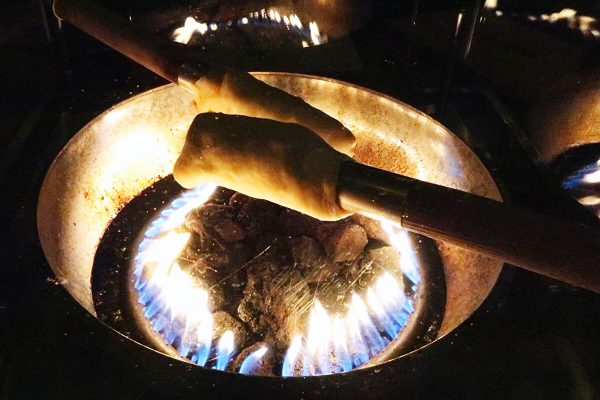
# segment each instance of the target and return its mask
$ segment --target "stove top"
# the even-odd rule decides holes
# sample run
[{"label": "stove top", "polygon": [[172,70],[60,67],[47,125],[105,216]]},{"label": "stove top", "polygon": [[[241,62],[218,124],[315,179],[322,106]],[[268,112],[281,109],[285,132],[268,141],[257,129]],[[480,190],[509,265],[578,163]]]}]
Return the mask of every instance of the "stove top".
[{"label": "stove top", "polygon": [[[346,380],[345,376],[304,381],[272,381],[207,371],[182,363],[134,343],[99,322],[74,301],[55,279],[42,253],[35,226],[37,194],[48,165],[72,135],[96,115],[121,100],[164,83],[160,79],[67,26],[60,32],[50,30],[51,42],[46,41],[44,26],[35,10],[43,3],[26,2],[33,22],[19,29],[16,40],[5,32],[2,45],[8,54],[1,66],[13,78],[2,102],[8,134],[3,137],[2,172],[3,197],[0,201],[5,228],[2,243],[3,266],[0,270],[0,392],[1,398],[255,398],[262,395],[289,398],[335,397],[354,398],[515,398],[568,398],[593,399],[600,395],[600,345],[594,333],[600,331],[600,296],[507,265],[490,297],[462,326],[427,348]],[[435,51],[415,46],[418,63],[404,63],[409,41],[401,34],[373,23],[346,40],[358,57],[358,69],[304,71],[348,81],[387,93],[434,116],[469,144],[495,176],[508,201],[546,213],[560,215],[591,224],[598,222],[562,191],[556,179],[543,167],[535,166],[519,129],[518,102],[503,106],[505,102],[459,67],[453,71],[451,85],[447,85],[447,60]],[[407,84],[407,73],[416,78]],[[4,62],[19,59],[19,63]]]}]

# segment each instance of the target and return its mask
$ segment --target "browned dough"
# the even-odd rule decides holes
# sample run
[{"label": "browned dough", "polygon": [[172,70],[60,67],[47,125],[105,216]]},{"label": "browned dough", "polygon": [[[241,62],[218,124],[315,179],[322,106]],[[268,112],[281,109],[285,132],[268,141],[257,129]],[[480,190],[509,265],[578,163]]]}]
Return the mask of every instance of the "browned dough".
[{"label": "browned dough", "polygon": [[209,182],[238,191],[249,196],[271,201],[322,220],[337,220],[352,214],[338,207],[336,189],[341,162],[346,156],[335,151],[319,137],[306,128],[298,125],[251,117],[213,113],[204,113],[195,118],[188,132],[183,150],[174,168],[174,177],[182,186],[190,188]]},{"label": "browned dough", "polygon": [[355,136],[338,121],[320,110],[313,107],[300,98],[265,83],[242,71],[221,68],[212,70],[205,76],[197,81],[193,89],[198,113],[214,112],[263,118],[302,125],[314,132],[339,152],[352,156],[355,143]]}]

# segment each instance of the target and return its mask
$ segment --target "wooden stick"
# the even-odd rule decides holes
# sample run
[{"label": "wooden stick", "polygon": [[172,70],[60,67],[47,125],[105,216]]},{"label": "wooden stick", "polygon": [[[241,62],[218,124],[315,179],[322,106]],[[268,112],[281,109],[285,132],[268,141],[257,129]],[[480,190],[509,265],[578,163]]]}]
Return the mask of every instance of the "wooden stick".
[{"label": "wooden stick", "polygon": [[174,53],[173,47],[159,38],[155,37],[148,33],[142,31],[120,16],[88,0],[54,0],[53,9],[56,16],[68,22],[97,39],[171,82],[178,83],[179,71],[181,64]]},{"label": "wooden stick", "polygon": [[352,162],[344,162],[340,176],[338,194],[341,207],[350,211],[380,216],[398,222],[406,229],[439,240],[473,250],[534,272],[600,293],[600,229],[549,216],[533,213],[527,210],[460,191],[398,175]]}]

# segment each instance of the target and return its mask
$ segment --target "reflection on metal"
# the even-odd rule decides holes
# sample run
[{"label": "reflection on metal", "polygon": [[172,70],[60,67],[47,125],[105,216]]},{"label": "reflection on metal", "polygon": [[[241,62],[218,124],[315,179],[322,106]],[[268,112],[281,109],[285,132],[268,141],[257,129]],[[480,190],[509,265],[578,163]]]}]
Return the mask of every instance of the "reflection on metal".
[{"label": "reflection on metal", "polygon": [[327,42],[327,36],[321,32],[316,21],[311,21],[307,24],[302,22],[299,16],[293,13],[289,14],[284,14],[275,8],[270,8],[254,12],[235,20],[230,20],[222,22],[201,22],[190,16],[186,18],[184,24],[173,31],[173,40],[179,43],[188,44],[192,38],[194,34],[198,34],[203,35],[210,31],[214,32],[220,30],[224,30],[236,26],[244,26],[246,25],[270,28],[282,28],[295,33],[300,37],[300,43],[302,47],[307,47],[321,44]]},{"label": "reflection on metal", "polygon": [[479,19],[480,15],[481,7],[481,2],[478,0],[476,0],[473,9],[469,26],[469,30],[463,53],[463,60],[466,60],[469,55],[474,42],[475,34]]},{"label": "reflection on metal", "polygon": [[456,40],[460,31],[461,28],[464,15],[463,11],[458,13],[455,27],[454,38]]},{"label": "reflection on metal", "polygon": [[600,205],[600,196],[587,196],[583,197],[578,199],[578,200],[582,205],[587,206],[595,206]]}]

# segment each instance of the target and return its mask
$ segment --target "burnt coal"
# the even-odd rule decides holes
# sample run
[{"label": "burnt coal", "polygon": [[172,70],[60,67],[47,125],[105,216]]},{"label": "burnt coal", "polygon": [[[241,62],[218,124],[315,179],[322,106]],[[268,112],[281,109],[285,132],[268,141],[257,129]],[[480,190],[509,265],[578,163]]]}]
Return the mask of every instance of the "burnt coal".
[{"label": "burnt coal", "polygon": [[268,231],[272,226],[278,215],[281,208],[272,203],[265,201],[252,198],[245,196],[240,196],[234,195],[233,204],[239,207],[239,212],[237,215],[236,222],[240,224],[244,229],[249,238],[256,238],[260,235]]},{"label": "burnt coal", "polygon": [[297,236],[305,235],[306,236],[314,236],[316,229],[321,223],[320,221],[301,213],[285,208],[279,215],[277,223],[281,231],[282,232],[290,235]]},{"label": "burnt coal", "polygon": [[367,234],[363,228],[358,224],[340,223],[330,223],[321,225],[317,230],[316,235],[326,252],[328,257],[335,262],[352,261],[359,257],[368,242]]},{"label": "burnt coal", "polygon": [[219,236],[226,242],[237,242],[243,240],[245,237],[245,233],[241,226],[235,222],[229,219],[225,219],[218,222],[214,225],[214,229]]}]

